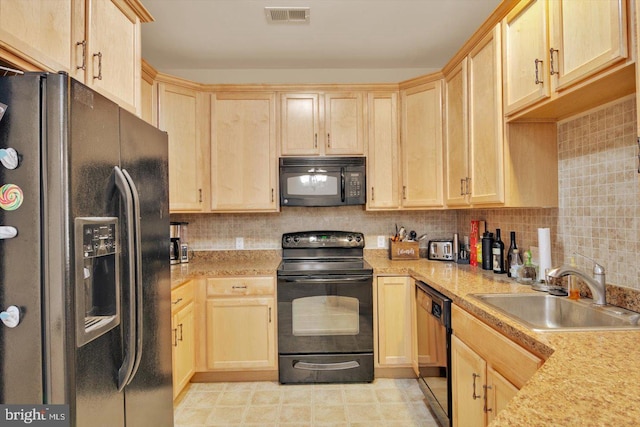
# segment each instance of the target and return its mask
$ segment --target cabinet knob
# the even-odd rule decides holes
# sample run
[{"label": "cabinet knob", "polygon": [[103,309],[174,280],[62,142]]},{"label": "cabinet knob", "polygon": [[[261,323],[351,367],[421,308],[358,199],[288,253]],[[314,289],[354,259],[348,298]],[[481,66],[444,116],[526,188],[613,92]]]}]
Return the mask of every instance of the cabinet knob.
[{"label": "cabinet knob", "polygon": [[482,396],[476,393],[476,379],[481,377],[479,376],[481,375],[474,373],[472,373],[473,379],[473,392],[472,396],[473,400],[480,399]]},{"label": "cabinet knob", "polygon": [[543,62],[542,60],[536,59],[535,60],[535,83],[536,85],[541,84],[543,84],[543,80],[540,80],[539,77],[539,64],[542,64]]},{"label": "cabinet knob", "polygon": [[103,80],[102,79],[102,54],[103,53],[99,52],[95,54],[93,54],[94,60],[97,56],[98,60],[98,75],[96,76],[94,72],[93,79]]},{"label": "cabinet knob", "polygon": [[554,70],[554,51],[556,54],[557,57],[559,52],[559,50],[558,49],[550,48],[550,75],[559,74],[559,69],[558,71]]},{"label": "cabinet knob", "polygon": [[77,66],[76,65],[76,69],[80,69],[85,70],[86,68],[86,40],[79,42],[76,43],[76,46],[82,46],[82,60],[81,65]]},{"label": "cabinet knob", "polygon": [[488,408],[488,403],[487,405],[488,399],[488,394],[487,390],[492,389],[492,386],[487,385],[483,385],[484,391],[484,406],[483,410],[485,413],[492,412],[492,408]]}]

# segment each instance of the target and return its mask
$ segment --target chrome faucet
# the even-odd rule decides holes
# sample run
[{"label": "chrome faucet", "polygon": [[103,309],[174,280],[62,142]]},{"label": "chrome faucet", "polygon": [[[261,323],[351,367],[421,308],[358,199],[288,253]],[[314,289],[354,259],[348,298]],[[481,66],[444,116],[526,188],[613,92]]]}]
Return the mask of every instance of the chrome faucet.
[{"label": "chrome faucet", "polygon": [[573,266],[564,265],[552,269],[547,272],[547,276],[557,278],[568,275],[575,275],[581,278],[587,285],[592,293],[594,304],[600,306],[607,305],[606,299],[605,276],[605,268],[599,264],[594,260],[583,255],[577,253],[575,254],[588,259],[594,262],[593,277]]}]

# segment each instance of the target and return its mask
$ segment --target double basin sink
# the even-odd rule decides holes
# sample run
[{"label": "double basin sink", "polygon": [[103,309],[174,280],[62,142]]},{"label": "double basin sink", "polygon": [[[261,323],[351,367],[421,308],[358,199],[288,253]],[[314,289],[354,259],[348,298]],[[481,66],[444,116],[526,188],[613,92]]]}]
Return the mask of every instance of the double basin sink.
[{"label": "double basin sink", "polygon": [[470,294],[470,296],[486,304],[505,315],[535,331],[581,331],[604,330],[640,330],[640,313],[635,312],[611,305],[603,306],[593,305],[591,299],[572,300],[543,293],[524,293],[522,294]]}]

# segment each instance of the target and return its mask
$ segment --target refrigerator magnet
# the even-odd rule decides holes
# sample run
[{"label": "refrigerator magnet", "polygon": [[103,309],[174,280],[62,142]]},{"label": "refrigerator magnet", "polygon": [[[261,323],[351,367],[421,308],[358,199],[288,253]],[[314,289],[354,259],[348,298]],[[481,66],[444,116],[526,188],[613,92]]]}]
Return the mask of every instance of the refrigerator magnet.
[{"label": "refrigerator magnet", "polygon": [[23,201],[23,193],[20,187],[14,184],[4,184],[0,189],[0,208],[8,211],[12,211],[18,209],[21,205]]},{"label": "refrigerator magnet", "polygon": [[18,154],[15,149],[11,148],[7,148],[5,149],[0,149],[0,161],[5,168],[10,169],[14,169],[18,166],[19,158]]}]

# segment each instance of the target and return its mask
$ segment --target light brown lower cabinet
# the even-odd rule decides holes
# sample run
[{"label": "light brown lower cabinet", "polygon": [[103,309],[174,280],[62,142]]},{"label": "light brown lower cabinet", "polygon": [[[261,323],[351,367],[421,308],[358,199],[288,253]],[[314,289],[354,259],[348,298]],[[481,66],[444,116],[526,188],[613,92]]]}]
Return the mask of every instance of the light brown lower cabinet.
[{"label": "light brown lower cabinet", "polygon": [[193,282],[189,281],[171,292],[172,314],[171,322],[172,332],[172,362],[173,384],[173,396],[174,400],[189,382],[195,371],[195,326],[194,295]]},{"label": "light brown lower cabinet", "polygon": [[411,299],[412,293],[411,279],[406,276],[377,277],[377,325],[378,331],[377,340],[377,363],[381,366],[411,366],[412,359],[411,320]]},{"label": "light brown lower cabinet", "polygon": [[521,347],[460,308],[454,305],[452,309],[452,327],[454,331],[451,341],[452,415],[454,427],[487,426],[543,363],[542,359]]},{"label": "light brown lower cabinet", "polygon": [[273,277],[234,277],[232,278],[211,278],[207,280],[206,289],[207,297],[205,305],[206,331],[206,368],[211,371],[224,370],[228,371],[250,369],[276,369],[276,328],[275,281]]}]

